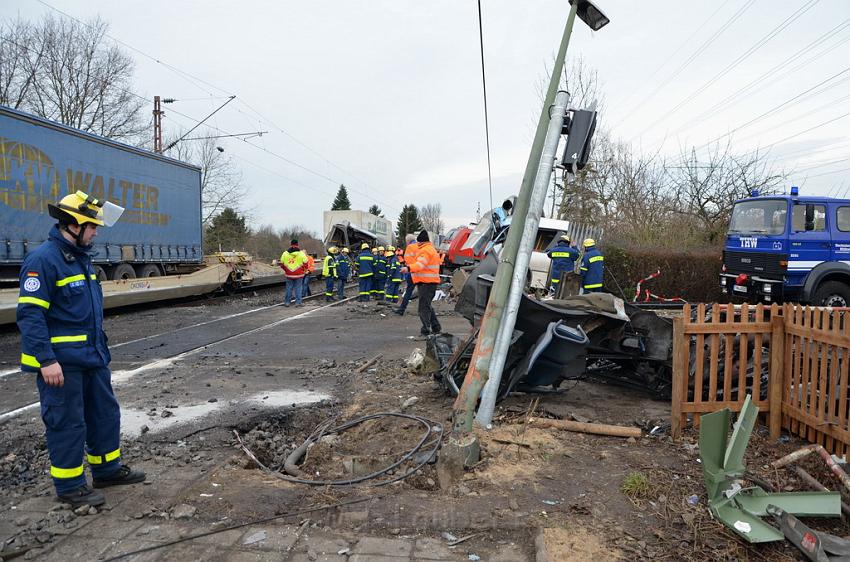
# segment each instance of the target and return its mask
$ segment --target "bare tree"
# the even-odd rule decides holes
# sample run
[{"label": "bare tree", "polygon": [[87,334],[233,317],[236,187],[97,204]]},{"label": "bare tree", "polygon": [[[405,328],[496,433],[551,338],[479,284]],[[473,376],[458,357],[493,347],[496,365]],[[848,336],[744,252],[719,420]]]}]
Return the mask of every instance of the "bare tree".
[{"label": "bare tree", "polygon": [[130,90],[134,66],[133,59],[120,48],[107,42],[108,24],[99,18],[86,23],[48,15],[35,25],[20,21],[6,21],[0,29],[2,44],[0,61],[0,101],[76,128],[114,139],[133,141],[142,132],[141,111],[144,101]]},{"label": "bare tree", "polygon": [[168,156],[191,163],[201,168],[202,210],[202,219],[205,226],[225,208],[229,207],[238,210],[244,215],[246,211],[245,206],[245,198],[247,190],[242,183],[242,175],[232,160],[217,143],[215,139],[205,139],[200,141],[184,141],[174,146],[167,154]]},{"label": "bare tree", "polygon": [[36,34],[33,25],[21,19],[10,20],[0,23],[0,104],[17,109],[22,107],[28,99],[36,78],[36,73],[40,66],[44,52],[44,44],[33,40]]},{"label": "bare tree", "polygon": [[418,215],[424,229],[439,235],[443,233],[444,229],[444,223],[441,217],[441,203],[434,203],[432,204],[427,204],[418,208]]},{"label": "bare tree", "polygon": [[684,212],[698,221],[709,243],[714,243],[721,239],[727,229],[734,201],[747,196],[756,188],[763,194],[775,193],[786,176],[782,171],[775,171],[773,162],[757,150],[743,154],[733,154],[730,140],[724,145],[713,145],[703,161],[698,158],[695,150],[682,153],[680,165],[669,168],[670,183],[678,199],[685,204]]}]

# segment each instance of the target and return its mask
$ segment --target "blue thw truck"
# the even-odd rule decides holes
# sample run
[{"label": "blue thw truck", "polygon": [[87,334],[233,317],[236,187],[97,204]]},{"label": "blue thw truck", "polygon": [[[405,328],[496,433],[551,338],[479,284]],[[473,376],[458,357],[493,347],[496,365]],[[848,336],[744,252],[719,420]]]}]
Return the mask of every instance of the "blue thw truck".
[{"label": "blue thw truck", "polygon": [[850,305],[850,200],[800,195],[798,187],[792,187],[789,195],[760,196],[754,191],[751,197],[735,202],[723,253],[720,283],[722,292],[754,302],[798,302],[825,306],[844,307]]},{"label": "blue thw truck", "polygon": [[94,241],[94,260],[101,280],[117,280],[185,272],[203,265],[201,206],[201,168],[165,156],[117,142],[5,107],[0,105],[0,280],[17,283],[19,267],[25,255],[45,240],[54,220],[48,215],[47,204],[57,201],[66,194],[81,190],[99,199],[110,201],[127,209],[114,227],[100,229]]}]

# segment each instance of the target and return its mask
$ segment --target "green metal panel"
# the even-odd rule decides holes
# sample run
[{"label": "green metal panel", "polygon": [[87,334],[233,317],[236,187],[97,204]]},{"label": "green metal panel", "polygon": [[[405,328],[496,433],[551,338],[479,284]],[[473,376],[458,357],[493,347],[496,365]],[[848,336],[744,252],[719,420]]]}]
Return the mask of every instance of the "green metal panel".
[{"label": "green metal panel", "polygon": [[745,469],[743,459],[758,413],[758,407],[753,404],[750,395],[747,395],[733,430],[732,436],[727,446],[723,465],[727,473],[739,475],[743,475]]}]

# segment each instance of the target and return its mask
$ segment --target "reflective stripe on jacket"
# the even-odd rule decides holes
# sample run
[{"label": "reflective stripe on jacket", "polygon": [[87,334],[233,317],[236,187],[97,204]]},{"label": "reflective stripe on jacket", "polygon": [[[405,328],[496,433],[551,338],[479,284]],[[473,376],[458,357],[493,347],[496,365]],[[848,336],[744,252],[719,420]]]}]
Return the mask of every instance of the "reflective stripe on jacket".
[{"label": "reflective stripe on jacket", "polygon": [[330,254],[324,258],[323,263],[322,276],[328,278],[337,278],[337,268],[338,262],[336,257]]},{"label": "reflective stripe on jacket", "polygon": [[17,310],[17,324],[21,334],[21,368],[25,371],[36,372],[44,365],[58,361],[61,365],[88,369],[107,366],[111,360],[103,327],[103,294],[88,253],[63,237],[58,228],[54,225],[47,240],[25,257],[20,274],[20,289]]},{"label": "reflective stripe on jacket", "polygon": [[582,285],[584,289],[594,289],[603,287],[604,265],[604,258],[596,247],[590,247],[585,253],[581,263]]},{"label": "reflective stripe on jacket", "polygon": [[552,267],[551,280],[554,284],[560,282],[561,275],[566,272],[573,272],[575,267],[575,261],[579,255],[577,249],[570,246],[565,242],[560,241],[557,245],[551,248],[547,254],[552,261]]},{"label": "reflective stripe on jacket", "polygon": [[416,258],[411,262],[407,262],[414,283],[439,283],[440,280],[439,275],[440,263],[439,256],[433,245],[429,242],[417,243]]},{"label": "reflective stripe on jacket", "polygon": [[303,278],[306,272],[307,257],[305,253],[297,247],[294,246],[283,252],[280,258],[280,265],[287,279],[292,279]]},{"label": "reflective stripe on jacket", "polygon": [[359,277],[361,278],[373,276],[374,270],[374,257],[369,249],[361,251],[361,252],[358,256]]}]

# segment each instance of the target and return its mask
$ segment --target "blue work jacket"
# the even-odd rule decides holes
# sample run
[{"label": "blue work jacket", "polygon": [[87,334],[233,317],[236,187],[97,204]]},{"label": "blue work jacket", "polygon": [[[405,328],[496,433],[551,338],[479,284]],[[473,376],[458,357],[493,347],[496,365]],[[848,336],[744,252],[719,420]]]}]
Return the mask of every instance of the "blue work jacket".
[{"label": "blue work jacket", "polygon": [[604,258],[597,248],[594,246],[586,249],[580,268],[582,276],[582,286],[586,289],[602,288],[603,284],[604,264]]},{"label": "blue work jacket", "polygon": [[374,275],[375,258],[369,249],[361,251],[361,252],[358,256],[359,277],[370,277]]},{"label": "blue work jacket", "polygon": [[344,280],[348,280],[351,272],[351,262],[349,257],[345,255],[341,255],[338,259],[337,266],[337,274],[338,278]]},{"label": "blue work jacket", "polygon": [[547,252],[548,257],[552,260],[552,269],[551,278],[552,282],[559,282],[562,274],[565,272],[573,272],[575,267],[575,262],[579,254],[577,249],[572,247],[567,243],[563,241],[559,241],[556,245]]},{"label": "blue work jacket", "polygon": [[87,369],[107,366],[111,359],[103,326],[103,294],[88,252],[63,237],[55,225],[50,231],[49,238],[25,258],[20,273],[20,290],[17,308],[17,324],[20,331],[22,344],[21,367],[24,371],[36,372],[43,366],[57,361],[62,367],[83,368]]}]

